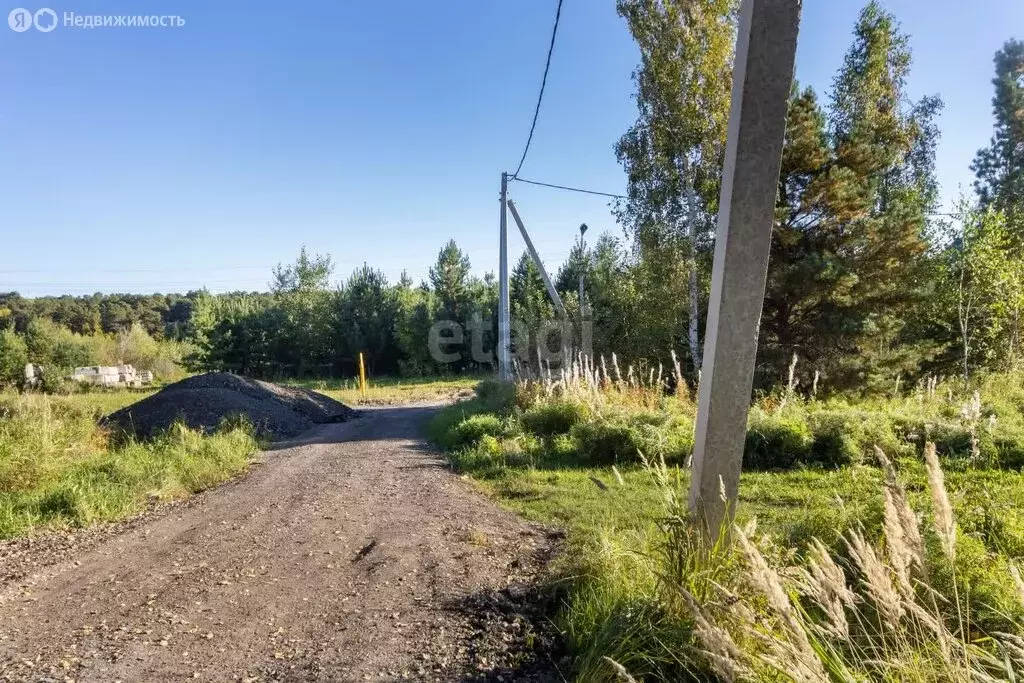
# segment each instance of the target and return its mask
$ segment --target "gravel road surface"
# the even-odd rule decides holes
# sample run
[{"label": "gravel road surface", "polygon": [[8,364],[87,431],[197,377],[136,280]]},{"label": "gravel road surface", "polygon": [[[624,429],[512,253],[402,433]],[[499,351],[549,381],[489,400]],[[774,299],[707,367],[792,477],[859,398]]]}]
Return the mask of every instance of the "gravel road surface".
[{"label": "gravel road surface", "polygon": [[563,681],[548,613],[551,601],[534,581],[560,543],[557,535],[499,509],[448,470],[417,434],[431,407],[374,408],[349,423],[325,425],[268,451],[246,476],[180,504],[163,507],[121,526],[0,543],[0,681],[129,681],[328,680]]}]

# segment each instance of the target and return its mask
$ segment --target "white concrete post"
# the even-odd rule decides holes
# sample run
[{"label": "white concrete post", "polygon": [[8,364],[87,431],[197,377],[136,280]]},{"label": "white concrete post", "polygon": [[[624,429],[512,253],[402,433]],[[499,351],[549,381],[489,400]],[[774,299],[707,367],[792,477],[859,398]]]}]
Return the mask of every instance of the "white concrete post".
[{"label": "white concrete post", "polygon": [[689,507],[712,537],[716,537],[723,523],[733,512],[737,497],[767,271],[788,104],[792,84],[801,0],[742,0],[739,19],[731,107],[721,189],[712,280],[698,406]]},{"label": "white concrete post", "polygon": [[507,173],[502,171],[501,178],[500,201],[499,246],[499,279],[497,359],[499,378],[508,382],[512,376],[512,371],[510,359],[510,306],[507,238]]}]

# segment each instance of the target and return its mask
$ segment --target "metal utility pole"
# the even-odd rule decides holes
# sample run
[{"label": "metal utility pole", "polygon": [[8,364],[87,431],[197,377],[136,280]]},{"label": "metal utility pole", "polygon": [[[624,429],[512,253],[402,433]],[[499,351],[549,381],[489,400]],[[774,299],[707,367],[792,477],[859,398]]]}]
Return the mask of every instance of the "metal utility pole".
[{"label": "metal utility pole", "polygon": [[498,322],[498,332],[497,357],[499,378],[506,381],[511,380],[510,353],[510,345],[509,275],[508,270],[507,239],[507,187],[508,177],[506,172],[501,173],[500,205],[499,271]]},{"label": "metal utility pole", "polygon": [[733,515],[737,498],[771,241],[776,196],[800,18],[801,0],[742,0],[739,16],[731,107],[722,177],[712,279],[698,407],[689,506],[713,539]]}]

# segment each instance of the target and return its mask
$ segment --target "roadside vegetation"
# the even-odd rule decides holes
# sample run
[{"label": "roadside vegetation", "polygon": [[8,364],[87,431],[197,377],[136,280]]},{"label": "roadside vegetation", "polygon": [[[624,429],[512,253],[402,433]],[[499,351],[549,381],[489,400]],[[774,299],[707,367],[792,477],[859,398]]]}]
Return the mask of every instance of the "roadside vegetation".
[{"label": "roadside vegetation", "polygon": [[957,382],[924,381],[914,390],[887,398],[814,400],[781,392],[761,397],[751,409],[738,511],[739,541],[706,553],[685,515],[695,404],[688,388],[668,396],[659,386],[618,381],[591,367],[570,383],[533,380],[510,385],[482,382],[474,399],[447,408],[431,423],[431,437],[447,449],[452,467],[521,515],[567,529],[569,549],[553,572],[557,584],[566,592],[558,621],[575,656],[580,681],[621,680],[618,665],[638,680],[777,680],[779,666],[789,675],[799,654],[811,673],[793,680],[986,680],[976,669],[1003,681],[1006,661],[1021,667],[1024,590],[1015,567],[1024,555],[1024,518],[1017,507],[1024,494],[1024,375],[992,375],[968,392]]},{"label": "roadside vegetation", "polygon": [[208,435],[177,425],[152,441],[121,440],[96,424],[101,416],[140,397],[132,392],[94,392],[69,396],[0,393],[0,539],[47,529],[79,527],[126,518],[141,512],[153,503],[187,497],[245,471],[259,446],[249,423],[242,417],[226,418],[215,433]]}]

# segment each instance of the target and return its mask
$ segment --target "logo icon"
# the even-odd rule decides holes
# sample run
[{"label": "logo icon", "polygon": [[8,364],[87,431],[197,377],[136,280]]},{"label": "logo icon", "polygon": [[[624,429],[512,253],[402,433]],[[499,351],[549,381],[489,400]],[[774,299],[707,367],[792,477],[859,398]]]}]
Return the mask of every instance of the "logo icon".
[{"label": "logo icon", "polygon": [[32,12],[23,8],[16,8],[10,11],[8,18],[9,27],[16,32],[22,32],[26,31],[32,26],[33,20]]},{"label": "logo icon", "polygon": [[55,11],[49,8],[43,8],[34,13],[34,23],[37,30],[46,33],[54,30],[57,25],[57,17]]}]

